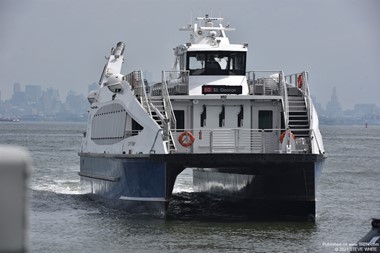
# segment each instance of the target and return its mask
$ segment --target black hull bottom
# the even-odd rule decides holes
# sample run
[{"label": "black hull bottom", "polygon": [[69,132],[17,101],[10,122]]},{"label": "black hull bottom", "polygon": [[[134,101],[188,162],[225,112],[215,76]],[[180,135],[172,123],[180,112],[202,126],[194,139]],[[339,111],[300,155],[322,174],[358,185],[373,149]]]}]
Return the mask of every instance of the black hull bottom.
[{"label": "black hull bottom", "polygon": [[[315,201],[316,183],[320,173],[323,161],[323,156],[314,155],[248,154],[190,155],[142,155],[138,156],[124,155],[90,154],[81,154],[81,168],[80,172],[82,188],[91,196],[105,200],[110,206],[140,213],[150,212],[162,217],[166,216],[176,177],[186,168],[195,168],[193,181],[195,189],[200,192],[206,193],[217,201],[212,208],[217,212],[216,207],[223,211],[232,214],[241,212],[246,215],[259,216],[263,214],[267,216],[300,216],[312,219],[315,215]],[[208,208],[206,203],[204,210]]]},{"label": "black hull bottom", "polygon": [[205,219],[210,220],[236,221],[243,220],[261,221],[262,220],[287,220],[314,221],[315,219],[314,214],[316,201],[297,201],[275,200],[247,200],[223,198],[217,195],[193,192],[195,193],[180,193],[173,195],[168,208],[167,217],[169,218],[181,220],[201,220]]}]

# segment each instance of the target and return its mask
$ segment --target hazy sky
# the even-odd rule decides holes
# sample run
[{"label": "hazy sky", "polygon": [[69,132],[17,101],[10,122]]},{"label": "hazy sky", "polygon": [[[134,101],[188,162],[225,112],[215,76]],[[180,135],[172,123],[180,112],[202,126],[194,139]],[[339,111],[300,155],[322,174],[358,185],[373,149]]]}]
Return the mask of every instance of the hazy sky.
[{"label": "hazy sky", "polygon": [[238,30],[228,34],[232,43],[249,42],[248,63],[247,70],[284,70],[286,75],[308,69],[310,76],[312,94],[324,105],[330,99],[333,86],[336,86],[338,96],[343,107],[352,108],[355,103],[374,103],[380,106],[380,1],[376,0],[268,0],[262,1],[244,0],[198,0],[132,0],[128,1],[114,0],[0,0],[0,89],[3,99],[9,99],[14,82],[20,82],[23,87],[28,84],[38,84],[45,88],[54,87],[59,89],[62,101],[69,90],[87,94],[87,85],[98,81],[107,56],[116,42],[123,41],[127,44],[124,53],[126,57],[123,69],[125,74],[137,69],[152,72],[154,80],[160,80],[161,70],[170,70],[174,59],[172,48],[178,45],[189,41],[189,32],[179,32],[178,28],[193,22],[195,16],[203,16],[207,13],[214,16],[223,16],[226,22]]}]

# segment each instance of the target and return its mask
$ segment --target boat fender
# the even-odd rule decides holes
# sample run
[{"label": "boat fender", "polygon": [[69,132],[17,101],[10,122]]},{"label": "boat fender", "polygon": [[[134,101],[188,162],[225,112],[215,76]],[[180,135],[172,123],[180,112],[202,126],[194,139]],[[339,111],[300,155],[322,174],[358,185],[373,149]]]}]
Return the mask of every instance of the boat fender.
[{"label": "boat fender", "polygon": [[182,132],[180,136],[178,138],[179,143],[184,147],[189,147],[194,143],[195,139],[192,133],[187,131],[183,131],[185,132]]},{"label": "boat fender", "polygon": [[203,136],[202,135],[202,131],[200,130],[198,134],[199,140],[202,140]]},{"label": "boat fender", "polygon": [[303,83],[303,79],[302,75],[298,75],[297,82],[297,87],[300,89],[302,89]]},{"label": "boat fender", "polygon": [[[280,143],[283,143],[283,138],[284,140],[285,135],[287,132],[288,131],[284,131],[280,136],[279,139]],[[295,135],[291,132],[289,131],[293,139],[295,140]]]}]

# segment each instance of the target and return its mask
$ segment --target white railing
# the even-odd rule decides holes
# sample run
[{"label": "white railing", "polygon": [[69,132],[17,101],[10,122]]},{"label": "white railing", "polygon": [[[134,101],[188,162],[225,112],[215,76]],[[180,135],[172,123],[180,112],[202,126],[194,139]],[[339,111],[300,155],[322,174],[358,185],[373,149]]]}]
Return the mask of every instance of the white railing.
[{"label": "white railing", "polygon": [[166,77],[166,73],[164,70],[162,73],[162,84],[161,89],[164,105],[165,113],[168,120],[169,120],[170,128],[174,129],[176,126],[176,120],[171,102],[169,93],[168,88],[168,82]]},{"label": "white railing", "polygon": [[247,78],[248,84],[250,88],[250,94],[255,95],[278,96],[282,97],[283,106],[285,113],[286,111],[285,127],[289,126],[288,125],[289,117],[289,112],[288,107],[289,109],[288,94],[286,84],[286,80],[283,71],[264,70],[260,71],[247,71]]},{"label": "white railing", "polygon": [[189,93],[189,71],[187,70],[182,70],[178,71],[164,71],[165,78],[167,81],[168,91],[170,95],[188,95]]},{"label": "white railing", "polygon": [[247,71],[247,80],[250,87],[250,94],[255,95],[279,96],[283,96],[283,84],[281,81],[283,75],[282,71],[263,70],[261,71]]},{"label": "white railing", "polygon": [[[280,136],[286,129],[242,129],[180,129],[172,130],[172,133],[177,149],[176,153],[282,153],[286,150],[282,150],[280,140]],[[310,142],[310,138],[300,138],[296,139],[296,145],[293,149],[295,153],[310,153],[311,149]],[[182,146],[179,138],[183,132],[190,132],[194,138],[194,142],[188,147]],[[292,131],[297,131],[297,129],[292,129]]]},{"label": "white railing", "polygon": [[134,71],[125,76],[125,80],[129,83],[136,96],[138,97],[140,102],[149,115],[152,115],[148,100],[148,98],[146,92],[146,88],[145,83],[143,77],[142,71]]}]

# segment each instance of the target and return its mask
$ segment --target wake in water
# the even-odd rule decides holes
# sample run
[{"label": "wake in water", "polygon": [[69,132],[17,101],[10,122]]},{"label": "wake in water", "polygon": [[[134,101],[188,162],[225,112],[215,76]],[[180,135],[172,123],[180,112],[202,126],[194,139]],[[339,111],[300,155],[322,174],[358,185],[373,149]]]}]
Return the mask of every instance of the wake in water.
[{"label": "wake in water", "polygon": [[43,191],[55,193],[60,194],[75,195],[82,194],[81,188],[80,185],[80,179],[74,180],[73,180],[51,179],[46,179],[40,182],[32,184],[31,189],[37,191]]}]

